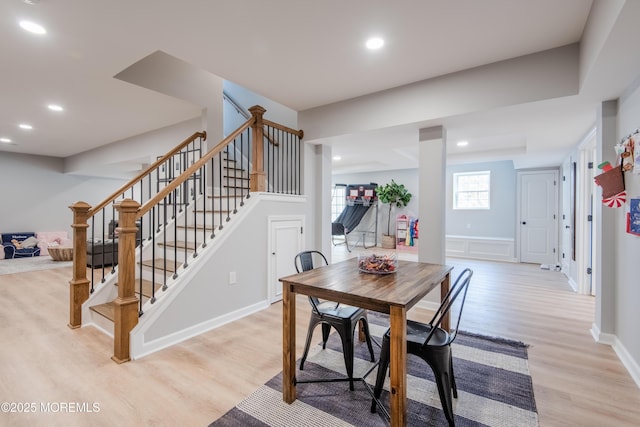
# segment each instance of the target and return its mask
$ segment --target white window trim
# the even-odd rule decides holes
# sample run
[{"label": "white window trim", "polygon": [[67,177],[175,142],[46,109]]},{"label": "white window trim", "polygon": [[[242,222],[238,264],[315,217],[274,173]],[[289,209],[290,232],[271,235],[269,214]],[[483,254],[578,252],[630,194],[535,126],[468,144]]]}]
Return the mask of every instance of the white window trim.
[{"label": "white window trim", "polygon": [[[452,206],[453,210],[489,210],[491,205],[491,172],[489,169],[484,171],[456,172],[453,173],[453,185]],[[488,196],[487,201],[487,207],[461,207],[457,206],[458,182],[457,177],[462,176],[468,176],[471,175],[487,175],[489,179],[489,185],[487,189]]]}]

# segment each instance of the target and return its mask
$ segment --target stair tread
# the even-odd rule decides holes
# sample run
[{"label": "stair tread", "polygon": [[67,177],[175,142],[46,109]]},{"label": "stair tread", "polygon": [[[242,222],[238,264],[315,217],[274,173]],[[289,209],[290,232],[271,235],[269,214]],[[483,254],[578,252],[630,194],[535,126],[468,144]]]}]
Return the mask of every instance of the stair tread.
[{"label": "stair tread", "polygon": [[215,227],[215,225],[208,225],[204,226],[200,224],[196,225],[178,225],[177,228],[182,229],[188,229],[192,230],[195,229],[202,230],[203,228],[207,230],[213,230]]},{"label": "stair tread", "polygon": [[89,307],[89,309],[95,312],[112,321],[114,320],[115,316],[115,303],[112,301],[106,303],[93,306]]},{"label": "stair tread", "polygon": [[[166,259],[166,271],[171,273],[175,272],[182,263],[176,262],[178,261]],[[155,269],[161,270],[165,270],[165,264],[164,259],[160,258],[155,258]],[[141,264],[146,267],[154,268],[153,264],[154,260],[152,259],[142,260]]]},{"label": "stair tread", "polygon": [[[166,243],[164,242],[159,242],[158,245],[161,246],[171,247],[175,247],[183,249],[190,249],[194,247],[194,243],[192,242],[180,241],[167,241]],[[199,247],[203,243],[199,242],[195,242],[195,246]]]},{"label": "stair tread", "polygon": [[[151,291],[154,287],[154,285],[152,281],[146,279],[142,279],[142,296],[149,298],[150,298],[155,294]],[[162,284],[157,282],[155,284],[155,288],[156,294],[158,290],[162,288]],[[139,286],[137,280],[136,283],[136,293],[140,294],[139,293]]]},{"label": "stair tread", "polygon": [[[152,289],[153,285],[151,281],[146,279],[142,279],[142,296],[149,298],[153,297],[152,296]],[[135,293],[139,296],[139,279],[136,278],[135,287]],[[155,286],[156,293],[162,286],[162,284],[156,281]],[[118,286],[117,282],[115,285]]]}]

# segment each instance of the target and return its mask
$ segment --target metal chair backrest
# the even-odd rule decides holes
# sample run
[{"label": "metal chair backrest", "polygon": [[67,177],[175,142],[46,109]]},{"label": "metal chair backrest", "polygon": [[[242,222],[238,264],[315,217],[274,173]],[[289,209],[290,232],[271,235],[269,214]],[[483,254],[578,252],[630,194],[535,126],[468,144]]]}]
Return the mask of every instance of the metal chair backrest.
[{"label": "metal chair backrest", "polygon": [[328,262],[326,258],[320,251],[314,250],[310,250],[301,252],[296,255],[294,260],[296,271],[299,273],[317,268],[314,264],[314,254],[317,255],[316,259],[320,259],[324,261],[324,265],[328,265]]},{"label": "metal chair backrest", "polygon": [[448,314],[453,304],[461,294],[462,298],[458,315],[455,323],[455,327],[450,329],[449,334],[449,338],[446,344],[451,344],[457,335],[458,330],[463,309],[466,298],[467,292],[473,272],[470,268],[465,268],[459,275],[445,297],[442,301],[440,306],[429,323],[431,326],[431,330],[424,342],[423,347],[428,345],[429,341],[440,326],[444,317]]},{"label": "metal chair backrest", "polygon": [[[315,268],[314,261],[314,257],[318,260],[324,260],[324,265],[328,265],[328,262],[326,258],[320,251],[314,250],[309,250],[307,251],[303,251],[297,254],[294,259],[295,267],[298,273],[311,270]],[[321,303],[317,297],[309,296],[309,300],[315,312],[321,315],[320,311],[318,309],[318,305]]]}]

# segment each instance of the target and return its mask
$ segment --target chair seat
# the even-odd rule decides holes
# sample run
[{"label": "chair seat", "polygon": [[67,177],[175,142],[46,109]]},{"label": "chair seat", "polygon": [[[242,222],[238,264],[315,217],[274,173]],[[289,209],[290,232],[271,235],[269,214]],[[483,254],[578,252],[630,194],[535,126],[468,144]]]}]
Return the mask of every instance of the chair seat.
[{"label": "chair seat", "polygon": [[360,311],[365,312],[362,308],[341,304],[336,307],[336,303],[331,301],[326,301],[321,303],[317,306],[319,312],[324,316],[330,316],[343,319],[346,318],[351,318],[355,316],[359,310]]},{"label": "chair seat", "polygon": [[[422,345],[425,341],[432,329],[431,325],[409,320],[407,323],[407,342]],[[441,346],[448,345],[450,341],[450,334],[441,328],[438,327],[429,341],[427,345],[430,346]]]},{"label": "chair seat", "polygon": [[[409,320],[407,322],[407,346],[422,346],[432,329],[431,325]],[[448,345],[450,340],[450,334],[438,327],[427,345],[435,347]],[[388,329],[385,334],[387,340],[390,336],[390,329]]]}]

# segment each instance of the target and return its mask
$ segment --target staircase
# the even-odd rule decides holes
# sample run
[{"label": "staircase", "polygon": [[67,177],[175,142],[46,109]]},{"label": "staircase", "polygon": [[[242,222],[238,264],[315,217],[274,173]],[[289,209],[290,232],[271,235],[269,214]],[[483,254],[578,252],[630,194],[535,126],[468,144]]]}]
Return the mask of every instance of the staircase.
[{"label": "staircase", "polygon": [[[74,219],[74,275],[70,285],[70,328],[91,324],[114,338],[114,361],[121,363],[131,359],[129,335],[138,323],[150,315],[160,316],[157,306],[169,303],[171,293],[185,288],[189,269],[222,243],[220,236],[231,221],[241,221],[241,212],[255,192],[273,192],[300,195],[300,154],[302,133],[263,119],[264,109],[254,105],[249,119],[228,137],[203,154],[206,133],[196,133],[158,160],[147,169],[96,207],[80,202],[73,205]],[[86,268],[88,245],[111,249],[118,265]],[[109,234],[107,225],[117,223],[117,232]]]}]

